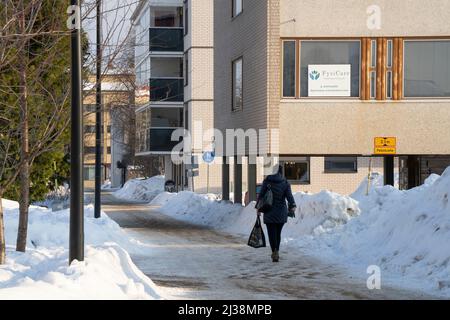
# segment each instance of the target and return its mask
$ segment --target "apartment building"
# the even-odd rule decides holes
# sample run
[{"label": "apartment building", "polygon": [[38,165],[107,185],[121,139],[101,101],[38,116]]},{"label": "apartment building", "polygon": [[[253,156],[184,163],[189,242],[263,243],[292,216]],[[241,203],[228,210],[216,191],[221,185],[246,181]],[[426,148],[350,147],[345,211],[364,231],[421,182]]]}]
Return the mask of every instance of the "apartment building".
[{"label": "apartment building", "polygon": [[[135,59],[136,85],[135,100],[136,106],[137,146],[136,155],[142,157],[151,157],[160,158],[164,164],[165,179],[174,181],[178,190],[190,189],[199,192],[219,192],[221,187],[220,174],[220,165],[203,162],[203,153],[213,151],[210,147],[212,141],[202,138],[213,125],[213,2],[208,0],[152,0],[140,2],[132,17],[135,35]],[[183,148],[179,149],[180,157],[195,163],[186,165],[185,161],[173,161],[174,148],[181,144]],[[185,139],[184,132],[178,139],[172,139],[173,133],[180,132],[180,128],[190,132],[189,139]]]},{"label": "apartment building", "polygon": [[[402,189],[420,185],[429,174],[442,172],[450,162],[450,2],[445,0],[431,0],[425,5],[421,0],[380,0],[375,3],[369,0],[215,0],[214,27],[215,38],[214,73],[215,126],[223,131],[230,128],[255,129],[267,129],[274,133],[275,139],[266,139],[269,156],[277,156],[294,190],[316,192],[325,189],[347,194],[352,192],[370,171],[383,173],[387,184],[398,183]],[[223,189],[225,198],[232,182],[235,195],[241,193],[242,181],[246,179],[253,198],[256,182],[261,179],[252,173],[243,179],[239,162],[231,166],[223,163]],[[246,147],[244,158],[262,155]],[[249,172],[255,172],[254,164],[249,164]],[[230,175],[230,169],[237,169],[238,174]],[[226,160],[234,150],[228,150]]]},{"label": "apartment building", "polygon": [[[132,108],[133,104],[134,93],[131,89],[130,84],[134,76],[130,74],[117,73],[111,72],[102,77],[102,123],[101,127],[102,133],[102,181],[110,180],[113,186],[118,187],[123,183],[123,177],[122,170],[117,163],[123,160],[124,156],[130,153],[126,146],[128,145],[127,137],[122,129],[124,122],[123,114]],[[89,75],[85,87],[85,93],[83,101],[84,111],[84,183],[86,189],[93,189],[95,185],[96,119],[96,108],[95,75]],[[118,114],[123,115],[118,118]]]}]

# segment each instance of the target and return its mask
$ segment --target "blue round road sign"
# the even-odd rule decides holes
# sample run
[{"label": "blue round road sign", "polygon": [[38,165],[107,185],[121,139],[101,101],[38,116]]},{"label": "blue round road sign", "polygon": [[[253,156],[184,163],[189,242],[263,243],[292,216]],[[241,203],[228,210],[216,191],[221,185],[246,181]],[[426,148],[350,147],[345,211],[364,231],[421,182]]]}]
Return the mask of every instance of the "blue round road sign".
[{"label": "blue round road sign", "polygon": [[202,157],[204,162],[208,163],[209,164],[213,162],[215,157],[215,156],[214,152],[210,152],[212,151],[208,152],[204,152]]}]

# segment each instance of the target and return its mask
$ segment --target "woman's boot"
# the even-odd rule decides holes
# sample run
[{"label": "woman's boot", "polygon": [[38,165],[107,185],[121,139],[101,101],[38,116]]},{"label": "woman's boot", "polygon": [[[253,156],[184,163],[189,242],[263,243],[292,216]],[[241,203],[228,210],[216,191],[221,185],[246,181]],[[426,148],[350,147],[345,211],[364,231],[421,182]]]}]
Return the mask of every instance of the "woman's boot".
[{"label": "woman's boot", "polygon": [[275,262],[279,262],[279,252],[276,250],[275,250],[272,255],[272,261]]}]

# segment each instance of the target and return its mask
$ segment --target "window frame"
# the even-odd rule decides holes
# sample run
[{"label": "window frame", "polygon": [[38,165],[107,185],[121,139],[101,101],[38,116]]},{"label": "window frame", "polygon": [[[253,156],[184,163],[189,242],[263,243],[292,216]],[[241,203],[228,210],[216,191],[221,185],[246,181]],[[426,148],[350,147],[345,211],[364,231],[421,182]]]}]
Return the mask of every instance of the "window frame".
[{"label": "window frame", "polygon": [[402,50],[403,50],[402,63],[402,95],[401,100],[409,101],[420,100],[450,100],[450,96],[446,97],[411,97],[405,96],[405,67],[406,69],[405,60],[405,48],[406,42],[449,42],[450,44],[450,38],[445,37],[445,38],[434,37],[430,38],[411,37],[409,38],[404,38],[401,44]]},{"label": "window frame", "polygon": [[[309,157],[299,157],[301,158],[293,157],[280,157],[279,163],[282,167],[283,172],[283,176],[285,176],[289,183],[293,184],[294,185],[311,185],[312,181],[311,172],[311,158]],[[306,163],[307,167],[308,176],[308,180],[306,181],[302,181],[298,180],[288,179],[285,174],[285,163],[287,162],[302,163]]]},{"label": "window frame", "polygon": [[[356,155],[355,157],[349,156],[325,156],[324,159],[324,173],[346,173],[353,174],[358,173],[358,168],[359,170],[358,163],[358,158]],[[336,159],[343,158],[354,158],[354,169],[328,169],[326,165],[327,159],[331,159],[330,158]],[[342,162],[347,162],[345,161],[339,161]]]},{"label": "window frame", "polygon": [[[244,0],[231,0],[232,6],[231,15],[232,19],[233,19],[239,16],[243,13],[244,9]],[[235,13],[236,5],[236,1],[240,1],[241,5],[241,10],[239,12]]]},{"label": "window frame", "polygon": [[[280,93],[281,99],[289,99],[306,100],[304,101],[311,100],[353,100],[353,101],[362,99],[362,76],[363,78],[362,69],[362,38],[358,37],[354,37],[324,38],[317,37],[313,38],[302,38],[298,37],[292,38],[287,37],[281,39],[281,51],[284,52],[284,47],[283,43],[286,41],[296,41],[296,97],[283,97],[283,67],[284,61],[281,61],[280,66],[281,64],[281,91]],[[359,74],[358,78],[359,88],[359,95],[355,97],[349,96],[351,97],[306,97],[301,95],[301,61],[302,47],[301,42],[355,42],[359,44],[359,66],[358,70]],[[280,59],[284,60],[283,54]]]},{"label": "window frame", "polygon": [[[232,98],[231,111],[234,112],[238,112],[243,110],[244,104],[244,75],[243,77],[244,71],[243,73],[244,65],[244,61],[243,56],[239,56],[239,57],[233,60],[232,61],[231,65],[232,71],[232,87],[231,85],[232,91]],[[235,86],[236,82],[235,73],[235,65],[237,61],[241,61],[241,104],[239,108],[236,108],[235,101],[236,97],[235,92]]]},{"label": "window frame", "polygon": [[183,11],[184,19],[183,27],[184,29],[184,36],[187,36],[189,33],[189,0],[185,0],[183,1],[184,9],[184,13]]},{"label": "window frame", "polygon": [[[300,60],[299,53],[299,41],[297,40],[290,40],[286,39],[288,40],[282,40],[282,51],[281,55],[282,59],[281,66],[281,95],[282,99],[295,99],[299,97],[299,58]],[[284,59],[284,44],[287,42],[294,42],[295,46],[295,55],[294,59],[295,65],[295,71],[294,69],[295,74],[294,85],[294,96],[284,96],[284,64],[285,60]]]},{"label": "window frame", "polygon": [[184,72],[184,87],[187,87],[189,84],[189,51],[186,51],[184,54],[183,68]]}]

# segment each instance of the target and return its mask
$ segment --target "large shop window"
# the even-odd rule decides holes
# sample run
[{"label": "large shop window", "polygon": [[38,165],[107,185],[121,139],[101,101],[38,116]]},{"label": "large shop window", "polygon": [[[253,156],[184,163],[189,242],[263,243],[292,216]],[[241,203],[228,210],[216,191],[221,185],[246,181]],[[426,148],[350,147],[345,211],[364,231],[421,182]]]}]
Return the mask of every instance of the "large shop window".
[{"label": "large shop window", "polygon": [[293,183],[302,184],[310,184],[310,171],[309,158],[304,159],[297,159],[290,161],[279,161],[283,168],[283,172],[286,179]]},{"label": "large shop window", "polygon": [[[327,78],[334,77],[332,68],[334,68],[340,73],[336,75],[342,78],[342,81],[346,81],[347,76],[341,69],[346,66],[350,65],[350,93],[346,96],[353,97],[360,97],[360,41],[315,41],[300,41],[300,93],[301,97],[309,97],[308,88],[310,75],[309,70],[309,65],[331,65],[329,69],[331,73],[328,74]],[[314,77],[314,80],[323,81],[323,73]],[[334,89],[330,87],[324,89],[329,90]],[[324,96],[330,97],[330,95],[324,93]],[[335,82],[330,84],[333,86]],[[327,85],[324,81],[325,86]]]},{"label": "large shop window", "polygon": [[404,96],[414,98],[435,98],[450,97],[450,40],[434,41],[410,41],[408,40],[404,42]]},{"label": "large shop window", "polygon": [[357,172],[357,157],[326,157],[325,160],[325,172],[351,173]]}]

